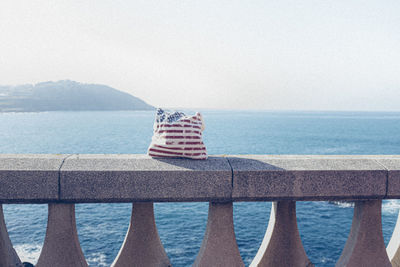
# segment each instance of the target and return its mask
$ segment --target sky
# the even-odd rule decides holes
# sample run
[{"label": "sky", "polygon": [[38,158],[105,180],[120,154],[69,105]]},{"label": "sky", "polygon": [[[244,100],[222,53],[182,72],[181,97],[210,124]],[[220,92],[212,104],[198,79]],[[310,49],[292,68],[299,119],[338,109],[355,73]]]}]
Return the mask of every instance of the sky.
[{"label": "sky", "polygon": [[34,84],[39,82],[69,79],[85,83],[105,84],[134,95],[155,106],[166,107],[222,109],[299,110],[375,110],[400,111],[400,0],[375,1],[365,0],[259,0],[217,0],[165,0],[154,1],[112,0],[81,1],[39,0],[32,1],[0,0],[0,85]]}]

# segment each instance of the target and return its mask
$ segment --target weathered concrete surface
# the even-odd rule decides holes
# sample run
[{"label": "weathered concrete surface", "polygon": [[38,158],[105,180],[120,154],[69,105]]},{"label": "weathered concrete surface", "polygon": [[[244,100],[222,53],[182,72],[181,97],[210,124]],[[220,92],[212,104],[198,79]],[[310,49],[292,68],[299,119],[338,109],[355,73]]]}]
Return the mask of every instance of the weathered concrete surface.
[{"label": "weathered concrete surface", "polygon": [[28,154],[14,155],[0,154],[0,203],[31,202],[44,202],[53,201],[58,199],[58,187],[59,169],[64,159],[68,155],[42,155]]},{"label": "weathered concrete surface", "polygon": [[80,246],[76,227],[75,214],[75,209],[73,204],[48,204],[48,218],[47,229],[43,247],[36,267],[72,267],[70,266],[79,267],[88,267]]},{"label": "weathered concrete surface", "polygon": [[146,201],[193,201],[222,200],[231,199],[231,169],[226,159],[219,157],[211,157],[207,160],[171,159],[155,159],[142,155],[76,155],[66,159],[61,170],[60,195],[61,200],[70,201],[101,202],[123,201],[127,202]]},{"label": "weathered concrete surface", "polygon": [[267,230],[264,239],[250,267],[284,267],[288,266],[295,267],[309,267],[314,266],[308,258],[304,249],[297,226],[296,209],[296,202],[290,201],[281,201],[277,202],[273,202],[272,205],[270,218]]},{"label": "weathered concrete surface", "polygon": [[4,219],[3,208],[2,210],[2,206],[0,203],[0,266],[5,267],[22,267],[22,264],[16,252],[13,247],[9,237]]},{"label": "weathered concrete surface", "polygon": [[236,241],[233,222],[233,209],[232,202],[226,203],[211,203],[209,205],[208,220],[206,230],[200,250],[193,265],[194,267],[225,266],[235,267],[237,266],[244,267],[244,264],[241,258]]},{"label": "weathered concrete surface", "polygon": [[378,158],[376,159],[378,163],[382,164],[388,171],[388,187],[387,198],[400,198],[400,156],[385,156],[385,158]]},{"label": "weathered concrete surface", "polygon": [[336,264],[337,267],[342,266],[350,267],[369,266],[374,267],[378,266],[383,267],[392,267],[386,251],[382,233],[381,214],[381,208],[382,200],[370,200],[368,201],[358,201],[355,203],[353,220],[351,230],[345,246],[341,255],[341,256]]},{"label": "weathered concrete surface", "polygon": [[387,170],[375,160],[370,158],[357,157],[307,156],[266,156],[262,155],[258,156],[253,155],[251,156],[243,156],[227,157],[233,169],[233,200],[269,200],[292,199],[302,200],[303,199],[314,200],[337,199],[382,198],[386,195]]},{"label": "weathered concrete surface", "polygon": [[116,267],[135,266],[139,267],[146,266],[170,266],[170,262],[159,237],[154,217],[153,207],[153,203],[134,203],[132,207],[132,213],[130,225],[123,244],[117,257],[111,266]]},{"label": "weathered concrete surface", "polygon": [[143,155],[11,155],[0,154],[0,203],[16,203],[20,202],[33,203],[68,202],[86,202],[195,201],[309,200],[371,199],[400,198],[400,156],[392,155],[352,156],[348,155],[338,156],[297,155],[275,156],[261,155],[213,157],[203,161],[184,159],[154,159]]}]

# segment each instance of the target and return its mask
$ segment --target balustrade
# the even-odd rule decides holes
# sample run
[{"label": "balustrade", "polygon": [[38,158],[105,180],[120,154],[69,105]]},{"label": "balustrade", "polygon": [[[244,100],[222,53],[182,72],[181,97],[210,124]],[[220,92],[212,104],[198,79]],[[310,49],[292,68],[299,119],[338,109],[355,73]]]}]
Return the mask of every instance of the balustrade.
[{"label": "balustrade", "polygon": [[336,266],[400,266],[400,216],[387,249],[385,248],[382,235],[381,212],[382,199],[392,199],[400,197],[400,156],[244,156],[212,157],[205,161],[170,159],[152,159],[141,155],[0,155],[0,266],[23,266],[9,239],[3,215],[2,204],[15,203],[48,203],[48,221],[45,239],[37,266],[87,266],[77,235],[74,204],[100,202],[133,202],[130,225],[121,249],[112,266],[171,266],[170,262],[158,235],[153,212],[153,202],[209,201],[208,221],[202,244],[193,266],[244,266],[236,241],[233,223],[232,204],[236,201],[273,201],[271,215],[264,239],[251,266],[313,266],[304,250],[297,227],[296,212],[296,201],[355,200],[353,222],[348,239]]}]

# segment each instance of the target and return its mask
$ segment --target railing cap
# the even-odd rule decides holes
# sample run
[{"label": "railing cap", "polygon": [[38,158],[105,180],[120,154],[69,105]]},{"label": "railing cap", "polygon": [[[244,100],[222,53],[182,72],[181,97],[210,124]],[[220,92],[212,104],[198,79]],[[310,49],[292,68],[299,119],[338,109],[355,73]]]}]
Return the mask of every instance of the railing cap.
[{"label": "railing cap", "polygon": [[63,161],[68,155],[54,154],[49,155],[41,154],[0,154],[0,202],[46,202],[58,200],[59,178],[59,170]]},{"label": "railing cap", "polygon": [[63,161],[68,155],[58,154],[0,154],[0,171],[58,171],[61,166]]},{"label": "railing cap", "polygon": [[162,171],[194,172],[226,171],[230,171],[230,167],[226,159],[215,156],[211,156],[206,160],[177,159],[171,158],[152,158],[146,155],[136,154],[80,154],[76,155],[72,155],[65,159],[65,161],[61,169],[61,172],[72,171],[88,171],[92,172],[99,171],[150,171],[156,173]]},{"label": "railing cap", "polygon": [[229,156],[228,158],[233,170],[233,190],[232,195],[234,200],[267,200],[286,199],[309,200],[348,199],[371,198],[383,198],[386,194],[387,171],[385,167],[377,162],[374,156],[334,156],[284,155],[280,156],[264,155],[250,155],[244,156]]},{"label": "railing cap", "polygon": [[319,156],[297,155],[282,156],[262,155],[239,155],[237,156],[229,156],[228,159],[234,171],[343,171],[366,170],[386,170],[386,168],[377,162],[373,157],[341,156]]},{"label": "railing cap", "polygon": [[350,155],[325,156],[311,155],[240,155],[212,156],[207,160],[169,159],[154,159],[144,155],[114,155],[106,154],[102,155],[18,154],[0,154],[0,202],[6,203],[25,202],[120,202],[143,201],[231,201],[278,200],[283,199],[304,200],[396,198],[400,198],[400,155],[390,155],[354,156]]},{"label": "railing cap", "polygon": [[212,156],[207,160],[171,159],[156,159],[143,155],[73,155],[65,160],[60,173],[60,200],[67,201],[86,201],[95,202],[124,201],[128,202],[137,201],[206,201],[210,199],[219,200],[230,200],[232,189],[232,175],[230,166],[226,158]]},{"label": "railing cap", "polygon": [[388,183],[387,181],[388,187],[387,194],[386,198],[400,198],[400,156],[392,156],[390,157],[382,157],[377,159],[377,162],[383,166],[388,170]]}]

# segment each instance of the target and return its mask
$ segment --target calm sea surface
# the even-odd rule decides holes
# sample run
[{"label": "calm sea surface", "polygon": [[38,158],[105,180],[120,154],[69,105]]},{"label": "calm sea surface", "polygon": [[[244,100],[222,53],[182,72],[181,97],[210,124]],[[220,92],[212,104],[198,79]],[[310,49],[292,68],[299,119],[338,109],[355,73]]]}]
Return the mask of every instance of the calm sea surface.
[{"label": "calm sea surface", "polygon": [[[326,112],[203,111],[203,115],[206,123],[204,138],[209,154],[400,154],[400,113]],[[151,139],[154,112],[60,112],[38,113],[0,113],[0,153],[137,153],[144,154]],[[350,229],[353,211],[353,206],[346,204],[335,205],[325,202],[297,202],[297,218],[301,237],[308,256],[316,266],[333,266],[340,255]],[[90,266],[109,266],[116,256],[122,243],[129,224],[131,208],[131,204],[76,204],[78,234],[82,248]],[[207,203],[155,203],[156,221],[161,239],[174,266],[188,266],[192,264],[200,247],[205,229],[207,217]],[[47,205],[4,205],[5,219],[12,242],[22,260],[36,263],[44,240],[47,216]],[[267,202],[234,203],[234,214],[235,230],[240,252],[246,264],[250,263],[262,241],[268,222],[271,203]],[[386,245],[389,241],[396,220],[400,205],[396,200],[390,200],[383,203],[383,231]]]}]

